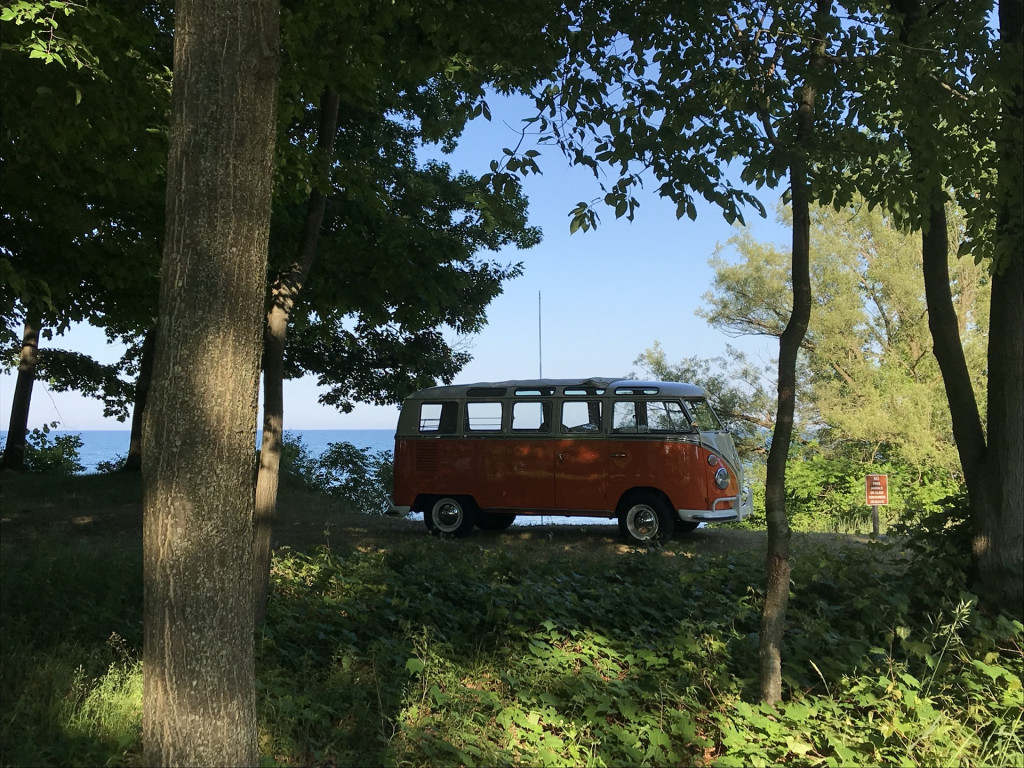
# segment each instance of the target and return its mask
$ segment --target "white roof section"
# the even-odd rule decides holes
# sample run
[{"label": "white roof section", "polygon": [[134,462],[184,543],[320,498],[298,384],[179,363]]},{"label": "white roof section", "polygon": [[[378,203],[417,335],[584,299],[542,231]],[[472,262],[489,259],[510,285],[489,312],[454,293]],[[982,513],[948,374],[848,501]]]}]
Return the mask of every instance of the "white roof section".
[{"label": "white roof section", "polygon": [[[692,384],[680,382],[648,381],[621,379],[614,377],[593,377],[582,379],[531,379],[490,382],[481,382],[440,386],[424,389],[410,395],[407,399],[426,400],[460,398],[466,398],[471,389],[506,389],[508,395],[513,395],[516,389],[547,389],[554,388],[559,394],[566,389],[576,389],[593,388],[605,390],[602,396],[614,396],[619,389],[627,389],[638,390],[637,394],[649,394],[653,396],[664,396],[687,398],[698,397],[706,397],[706,392],[702,387]],[[654,392],[646,393],[641,390],[658,390]]]}]

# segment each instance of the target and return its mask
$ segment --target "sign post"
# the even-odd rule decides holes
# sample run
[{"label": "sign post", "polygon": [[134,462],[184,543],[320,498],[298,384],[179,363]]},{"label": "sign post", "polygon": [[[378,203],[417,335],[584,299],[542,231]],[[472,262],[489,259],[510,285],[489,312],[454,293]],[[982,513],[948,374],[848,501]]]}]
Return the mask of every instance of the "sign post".
[{"label": "sign post", "polygon": [[866,504],[872,507],[872,520],[873,536],[878,538],[880,531],[878,506],[889,505],[887,475],[872,474],[866,476]]}]

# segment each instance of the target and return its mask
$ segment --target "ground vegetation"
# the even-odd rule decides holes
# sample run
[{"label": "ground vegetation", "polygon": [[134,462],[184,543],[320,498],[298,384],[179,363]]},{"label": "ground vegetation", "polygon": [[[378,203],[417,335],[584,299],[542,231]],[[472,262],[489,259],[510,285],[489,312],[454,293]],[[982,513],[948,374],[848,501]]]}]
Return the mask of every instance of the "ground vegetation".
[{"label": "ground vegetation", "polygon": [[[1024,626],[1009,617],[981,612],[964,579],[970,539],[965,521],[958,540],[940,519],[874,543],[866,536],[794,532],[792,545],[794,592],[784,671],[785,701],[771,708],[758,702],[757,651],[764,531],[703,528],[653,551],[623,542],[615,526],[537,526],[447,541],[428,536],[421,522],[365,514],[285,480],[267,620],[256,641],[259,760],[266,765],[456,764],[845,765],[881,764],[1011,765],[1020,763]],[[65,477],[21,475],[3,486],[0,698],[7,723],[0,734],[0,760],[7,765],[141,765],[142,643],[141,488],[137,475],[114,474]]]}]

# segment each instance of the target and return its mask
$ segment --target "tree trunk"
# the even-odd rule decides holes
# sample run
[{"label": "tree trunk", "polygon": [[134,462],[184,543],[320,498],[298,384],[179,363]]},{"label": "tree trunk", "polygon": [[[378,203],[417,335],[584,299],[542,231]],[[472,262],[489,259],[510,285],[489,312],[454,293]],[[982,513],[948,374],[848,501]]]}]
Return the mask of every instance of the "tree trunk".
[{"label": "tree trunk", "polygon": [[23,472],[25,468],[24,458],[30,408],[31,396],[38,364],[38,347],[39,325],[38,318],[29,313],[26,317],[21,350],[6,443],[0,462],[0,470],[9,469]]},{"label": "tree trunk", "polygon": [[339,94],[326,87],[321,98],[321,111],[317,147],[319,180],[310,194],[302,231],[293,263],[279,275],[272,286],[270,307],[266,319],[263,362],[264,400],[263,431],[256,490],[254,525],[254,585],[255,623],[258,628],[264,621],[269,591],[270,555],[273,525],[275,520],[283,433],[283,395],[284,357],[288,322],[297,297],[314,261],[327,200],[326,190],[331,189],[328,177],[338,120]]},{"label": "tree trunk", "polygon": [[[1022,582],[1024,538],[1024,442],[1019,425],[1024,421],[1024,375],[1021,350],[1024,345],[1024,274],[1021,212],[1020,208],[1022,103],[1021,46],[1022,0],[999,3],[1002,64],[1001,75],[1005,77],[999,126],[996,135],[1000,163],[996,199],[996,262],[992,282],[988,364],[987,438],[960,340],[960,328],[951,297],[948,268],[949,253],[942,179],[917,141],[913,122],[908,129],[908,143],[922,206],[927,206],[922,245],[923,269],[933,351],[940,368],[950,408],[953,431],[971,504],[974,587],[986,606],[1022,614]],[[901,39],[911,50],[928,42],[915,40],[916,24],[922,13],[919,1],[894,6],[903,16]],[[925,121],[925,135],[936,118],[917,114],[916,119]]]},{"label": "tree trunk", "polygon": [[995,140],[999,151],[996,230],[997,262],[992,281],[988,366],[988,462],[994,476],[992,504],[984,510],[985,519],[973,542],[979,595],[991,606],[1021,617],[1024,612],[1024,461],[1024,358],[1024,218],[1022,211],[1021,173],[1024,162],[1024,6],[1023,0],[1002,0],[999,4],[1000,52],[1007,79],[1001,90],[1000,126]]},{"label": "tree trunk", "polygon": [[992,499],[982,511],[984,518],[975,533],[973,544],[978,593],[986,605],[1018,617],[1024,614],[1024,473],[1024,435],[1020,426],[1024,423],[1024,329],[1024,262],[1018,257],[1012,259],[1003,272],[993,275],[992,286],[989,347],[988,412],[988,461],[992,477]]},{"label": "tree trunk", "polygon": [[154,327],[147,331],[143,342],[138,380],[136,384],[129,450],[122,471],[129,472],[137,472],[141,470],[142,462],[142,433],[143,417],[148,396],[151,385],[156,341],[156,332]]},{"label": "tree trunk", "polygon": [[167,176],[167,210],[154,371],[143,431],[144,525],[144,652],[143,762],[147,765],[256,765],[257,759],[252,584],[252,533],[256,416],[272,180],[279,39],[278,1],[179,0],[174,11],[174,77]]},{"label": "tree trunk", "polygon": [[[777,415],[766,467],[767,581],[759,643],[761,701],[773,704],[782,698],[781,662],[791,571],[789,559],[791,535],[786,509],[786,466],[794,431],[797,359],[809,325],[811,308],[810,259],[810,204],[806,154],[813,136],[816,90],[809,78],[799,90],[799,102],[796,112],[796,145],[790,167],[790,188],[793,219],[792,226],[791,277],[793,295],[793,307],[788,323],[780,338]],[[824,38],[813,42],[810,54],[811,77],[820,68],[825,47]],[[827,0],[818,0],[815,16],[820,19],[830,12]]]},{"label": "tree trunk", "polygon": [[921,190],[921,197],[938,201],[931,204],[922,237],[922,263],[929,328],[933,342],[933,352],[939,365],[951,413],[952,428],[970,499],[975,528],[984,518],[983,510],[991,503],[990,474],[986,470],[987,463],[985,434],[960,337],[958,320],[950,288],[947,218],[940,188]]},{"label": "tree trunk", "polygon": [[[786,465],[794,430],[797,357],[809,324],[811,303],[809,262],[810,216],[806,171],[803,162],[795,162],[790,171],[793,215],[792,232],[792,263],[793,309],[787,326],[780,338],[777,415],[766,466],[766,495],[765,500],[768,538],[767,561],[767,589],[761,624],[760,645],[760,688],[762,701],[773,703],[782,698],[781,658],[789,591],[791,569],[789,559],[791,534],[786,511]],[[814,91],[805,86],[800,110],[808,109],[808,120],[813,120]]]}]

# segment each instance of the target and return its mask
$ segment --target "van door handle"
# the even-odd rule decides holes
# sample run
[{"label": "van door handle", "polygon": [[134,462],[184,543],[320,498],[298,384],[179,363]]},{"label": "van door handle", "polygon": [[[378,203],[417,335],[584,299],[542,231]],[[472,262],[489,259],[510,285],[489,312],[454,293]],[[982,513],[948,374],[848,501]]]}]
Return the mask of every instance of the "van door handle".
[{"label": "van door handle", "polygon": [[624,453],[613,453],[612,452],[611,457],[616,458],[626,458],[628,454]]},{"label": "van door handle", "polygon": [[557,455],[559,462],[564,462],[563,454],[562,453],[558,453]]}]

